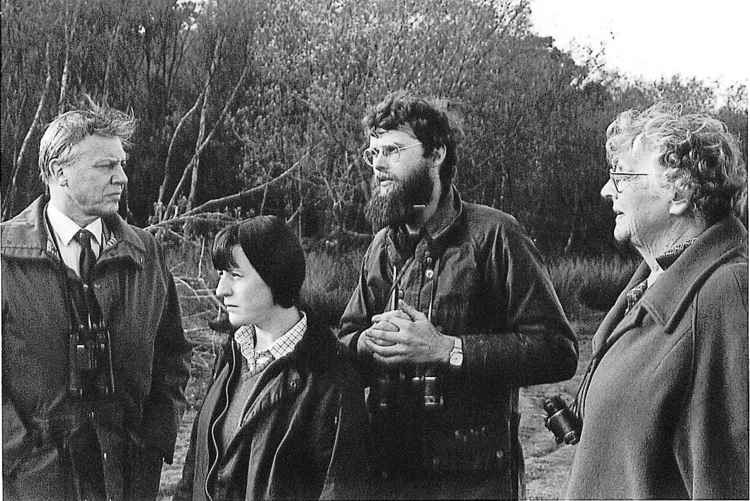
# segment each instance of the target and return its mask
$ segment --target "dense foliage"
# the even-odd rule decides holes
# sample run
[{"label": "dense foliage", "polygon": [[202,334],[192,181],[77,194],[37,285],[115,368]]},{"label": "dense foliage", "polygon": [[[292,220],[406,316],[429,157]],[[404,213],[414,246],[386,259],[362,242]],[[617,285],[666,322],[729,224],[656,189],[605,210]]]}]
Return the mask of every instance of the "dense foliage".
[{"label": "dense foliage", "polygon": [[[301,236],[341,241],[344,235],[369,232],[361,212],[368,195],[369,172],[359,157],[364,144],[360,121],[367,107],[392,90],[407,89],[448,99],[466,136],[460,149],[457,183],[465,199],[485,203],[515,214],[546,253],[598,251],[610,241],[611,214],[597,194],[607,175],[603,146],[605,126],[624,108],[645,106],[658,98],[682,102],[690,109],[714,109],[716,89],[701,82],[675,79],[652,83],[630,81],[596,70],[597,56],[582,65],[554,46],[553,39],[532,34],[526,0],[221,0],[197,2],[166,0],[2,0],[2,166],[3,219],[14,215],[43,189],[37,175],[36,148],[45,123],[87,94],[120,109],[131,109],[140,122],[127,169],[130,180],[125,211],[136,224],[156,223],[198,207],[213,211],[229,206],[244,213],[277,213],[294,222]],[[718,113],[747,146],[747,88],[738,85]],[[221,202],[205,205],[207,201],[230,196]]]}]

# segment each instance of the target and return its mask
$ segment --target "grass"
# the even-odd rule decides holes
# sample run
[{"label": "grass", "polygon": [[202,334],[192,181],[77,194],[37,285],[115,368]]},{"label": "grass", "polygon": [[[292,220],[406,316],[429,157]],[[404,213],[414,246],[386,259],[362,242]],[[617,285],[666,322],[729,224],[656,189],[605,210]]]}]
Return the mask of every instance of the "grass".
[{"label": "grass", "polygon": [[626,260],[616,256],[601,256],[597,257],[573,257],[561,258],[551,261],[548,268],[554,287],[568,318],[572,321],[588,318],[592,313],[606,311],[613,305],[617,297],[624,287],[635,269],[636,263],[631,260]]}]

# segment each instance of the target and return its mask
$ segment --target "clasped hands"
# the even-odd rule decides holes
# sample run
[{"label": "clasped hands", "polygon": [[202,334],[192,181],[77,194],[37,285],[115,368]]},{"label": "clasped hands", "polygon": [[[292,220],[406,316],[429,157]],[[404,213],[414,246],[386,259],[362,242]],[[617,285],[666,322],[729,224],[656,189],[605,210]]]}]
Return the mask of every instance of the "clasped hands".
[{"label": "clasped hands", "polygon": [[398,309],[382,313],[372,317],[372,325],[361,333],[357,345],[358,352],[370,352],[374,360],[385,365],[400,365],[405,363],[422,364],[447,364],[454,342],[454,338],[443,334],[429,321],[425,314],[400,300]]}]

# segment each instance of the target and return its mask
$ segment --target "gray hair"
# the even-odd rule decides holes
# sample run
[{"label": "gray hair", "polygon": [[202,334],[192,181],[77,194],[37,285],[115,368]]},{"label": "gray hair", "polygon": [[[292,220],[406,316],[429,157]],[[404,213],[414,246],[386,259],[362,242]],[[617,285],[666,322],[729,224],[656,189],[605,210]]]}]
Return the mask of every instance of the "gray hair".
[{"label": "gray hair", "polygon": [[71,151],[72,147],[88,136],[93,135],[119,138],[125,146],[129,145],[129,140],[135,129],[135,120],[133,116],[114,109],[92,104],[91,109],[77,110],[72,110],[57,116],[47,127],[41,139],[39,148],[38,161],[41,179],[46,185],[52,173],[50,164],[55,160],[64,163],[72,162],[76,157]]},{"label": "gray hair", "polygon": [[642,146],[650,148],[659,153],[659,162],[666,172],[666,181],[673,183],[680,190],[692,189],[692,202],[695,213],[711,224],[737,211],[745,196],[746,169],[736,140],[724,123],[704,113],[682,113],[680,106],[670,106],[664,103],[658,103],[643,111],[630,110],[620,114],[607,130],[606,153],[610,163],[615,169],[622,155]]}]

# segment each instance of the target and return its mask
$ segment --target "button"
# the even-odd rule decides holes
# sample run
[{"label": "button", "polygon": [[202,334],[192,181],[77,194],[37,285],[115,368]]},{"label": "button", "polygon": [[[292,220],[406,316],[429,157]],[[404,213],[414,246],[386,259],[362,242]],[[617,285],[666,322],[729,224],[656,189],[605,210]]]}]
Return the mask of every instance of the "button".
[{"label": "button", "polygon": [[430,268],[428,268],[425,272],[425,276],[427,280],[431,280],[432,279],[434,275],[434,271]]}]

